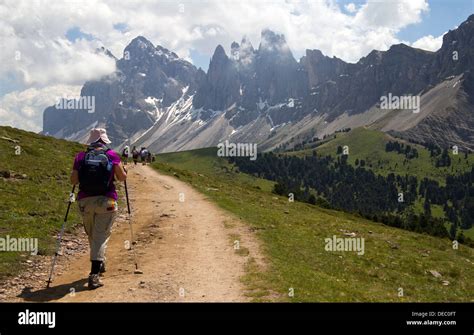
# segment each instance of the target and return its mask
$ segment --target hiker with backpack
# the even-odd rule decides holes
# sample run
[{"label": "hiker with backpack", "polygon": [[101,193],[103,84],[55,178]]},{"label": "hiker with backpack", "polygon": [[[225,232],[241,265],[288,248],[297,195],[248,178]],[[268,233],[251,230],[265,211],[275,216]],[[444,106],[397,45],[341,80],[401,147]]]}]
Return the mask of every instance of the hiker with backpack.
[{"label": "hiker with backpack", "polygon": [[141,161],[143,165],[147,165],[146,164],[148,158],[148,155],[149,151],[144,147],[142,147],[140,153]]},{"label": "hiker with backpack", "polygon": [[135,165],[137,164],[139,156],[139,153],[135,146],[134,145],[132,152],[132,156],[134,164]]},{"label": "hiker with backpack", "polygon": [[127,164],[129,157],[129,147],[127,144],[122,151],[122,158],[125,166],[126,164],[127,166]]},{"label": "hiker with backpack", "polygon": [[88,289],[95,289],[104,285],[100,279],[100,274],[105,272],[105,253],[112,226],[117,214],[117,201],[118,197],[114,183],[114,179],[121,181],[126,181],[127,174],[121,163],[119,155],[107,146],[111,143],[104,128],[91,129],[87,150],[76,155],[71,176],[71,181],[74,185],[79,184],[78,202],[79,210],[83,220],[84,227],[89,239],[90,251],[91,269],[88,280]]}]

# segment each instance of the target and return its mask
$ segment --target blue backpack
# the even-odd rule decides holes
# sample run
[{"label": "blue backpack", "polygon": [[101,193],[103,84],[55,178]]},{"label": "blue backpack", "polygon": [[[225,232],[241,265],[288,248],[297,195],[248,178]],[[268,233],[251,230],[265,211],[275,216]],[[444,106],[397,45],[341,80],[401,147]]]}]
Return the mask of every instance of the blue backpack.
[{"label": "blue backpack", "polygon": [[88,147],[84,158],[80,165],[78,173],[79,175],[79,189],[91,196],[106,195],[110,188],[113,172],[113,165],[110,159],[107,155],[109,148],[99,143],[95,143]]}]

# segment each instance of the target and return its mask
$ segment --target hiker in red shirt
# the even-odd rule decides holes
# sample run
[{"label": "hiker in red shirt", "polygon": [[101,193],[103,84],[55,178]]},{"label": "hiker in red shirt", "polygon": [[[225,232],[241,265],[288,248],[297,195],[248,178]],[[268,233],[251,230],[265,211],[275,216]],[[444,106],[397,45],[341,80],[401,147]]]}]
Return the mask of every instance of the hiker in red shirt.
[{"label": "hiker in red shirt", "polygon": [[79,184],[78,203],[80,213],[82,217],[85,230],[88,236],[90,248],[91,271],[89,276],[88,285],[89,289],[95,289],[104,285],[100,279],[100,274],[105,272],[105,253],[111,230],[118,209],[117,204],[118,198],[114,183],[114,179],[125,182],[127,175],[121,163],[119,155],[108,147],[111,142],[108,137],[104,128],[91,129],[87,150],[76,155],[71,176],[71,181],[74,185]]}]

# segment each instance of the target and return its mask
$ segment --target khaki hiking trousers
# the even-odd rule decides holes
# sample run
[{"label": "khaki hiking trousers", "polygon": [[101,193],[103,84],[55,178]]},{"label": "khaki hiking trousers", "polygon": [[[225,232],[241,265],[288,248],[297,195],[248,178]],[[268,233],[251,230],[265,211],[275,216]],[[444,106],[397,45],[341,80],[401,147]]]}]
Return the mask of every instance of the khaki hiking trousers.
[{"label": "khaki hiking trousers", "polygon": [[108,241],[110,237],[113,224],[116,217],[118,208],[117,203],[114,199],[103,196],[93,196],[84,198],[78,201],[79,210],[83,220],[83,224],[89,240],[90,250],[90,260],[101,261],[105,261],[105,253]]}]

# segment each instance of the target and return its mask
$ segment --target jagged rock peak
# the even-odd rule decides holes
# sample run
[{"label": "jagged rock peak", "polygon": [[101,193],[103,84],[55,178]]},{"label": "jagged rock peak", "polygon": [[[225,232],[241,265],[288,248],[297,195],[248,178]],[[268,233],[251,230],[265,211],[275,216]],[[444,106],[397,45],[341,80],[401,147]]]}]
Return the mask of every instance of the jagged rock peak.
[{"label": "jagged rock peak", "polygon": [[289,50],[289,48],[286,42],[284,35],[276,33],[269,29],[264,29],[261,33],[261,40],[259,48],[259,50],[265,50],[276,51]]},{"label": "jagged rock peak", "polygon": [[253,52],[254,50],[253,46],[251,42],[245,34],[242,39],[240,44],[240,48],[243,49],[248,50]]},{"label": "jagged rock peak", "polygon": [[240,51],[240,46],[237,42],[233,41],[231,45],[231,54],[232,58],[238,60]]},{"label": "jagged rock peak", "polygon": [[154,46],[149,40],[142,36],[138,36],[132,40],[127,47],[128,48],[132,48],[137,47],[141,49],[152,48],[153,50]]},{"label": "jagged rock peak", "polygon": [[96,53],[99,54],[103,54],[115,60],[117,60],[117,58],[113,55],[111,51],[107,49],[103,46],[99,47],[101,48],[96,48]]},{"label": "jagged rock peak", "polygon": [[224,59],[228,57],[227,56],[223,47],[219,44],[216,48],[212,57],[211,63],[213,61],[215,61],[220,59]]}]

